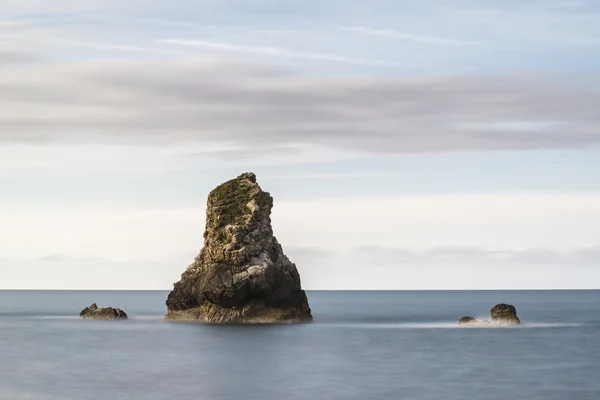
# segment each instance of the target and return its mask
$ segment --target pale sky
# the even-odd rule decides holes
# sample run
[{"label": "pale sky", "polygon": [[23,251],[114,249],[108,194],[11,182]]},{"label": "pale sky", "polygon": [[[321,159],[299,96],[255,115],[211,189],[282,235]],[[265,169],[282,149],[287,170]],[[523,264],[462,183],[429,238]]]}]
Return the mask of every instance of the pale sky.
[{"label": "pale sky", "polygon": [[299,269],[305,289],[511,289],[600,288],[600,1],[540,0],[517,1],[275,0],[82,1],[0,0],[0,289],[169,289],[201,248],[206,196],[213,187],[248,170],[256,173],[260,185],[274,196],[273,223],[275,234]]}]

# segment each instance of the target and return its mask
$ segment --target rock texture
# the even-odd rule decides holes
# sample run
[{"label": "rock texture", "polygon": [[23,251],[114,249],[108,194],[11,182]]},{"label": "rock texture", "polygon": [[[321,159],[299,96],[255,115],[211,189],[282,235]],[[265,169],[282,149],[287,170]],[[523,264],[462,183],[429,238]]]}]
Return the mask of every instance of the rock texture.
[{"label": "rock texture", "polygon": [[194,320],[218,323],[256,323],[299,322],[313,320],[305,292],[301,288],[301,281],[296,267],[283,252],[282,248],[273,235],[270,217],[273,201],[270,194],[261,190],[253,173],[244,173],[236,178],[222,184],[213,190],[208,196],[203,249],[182,275],[167,299],[167,320]]},{"label": "rock texture", "polygon": [[126,319],[128,318],[126,313],[118,308],[113,308],[109,307],[103,308],[99,308],[95,303],[90,306],[83,309],[79,314],[81,318],[94,319],[105,319],[109,320],[120,319]]},{"label": "rock texture", "polygon": [[512,305],[504,304],[497,304],[490,310],[492,321],[496,323],[515,324],[520,324],[520,320],[517,315],[515,307]]},{"label": "rock texture", "polygon": [[466,317],[462,317],[458,322],[458,324],[463,325],[469,325],[478,324],[479,322],[476,318],[469,316],[464,316]]},{"label": "rock texture", "polygon": [[498,304],[492,308],[490,312],[491,314],[491,321],[485,320],[482,321],[470,316],[466,316],[461,318],[458,322],[459,325],[488,325],[492,324],[497,325],[513,325],[520,324],[520,321],[516,313],[516,310],[514,306],[506,304]]}]

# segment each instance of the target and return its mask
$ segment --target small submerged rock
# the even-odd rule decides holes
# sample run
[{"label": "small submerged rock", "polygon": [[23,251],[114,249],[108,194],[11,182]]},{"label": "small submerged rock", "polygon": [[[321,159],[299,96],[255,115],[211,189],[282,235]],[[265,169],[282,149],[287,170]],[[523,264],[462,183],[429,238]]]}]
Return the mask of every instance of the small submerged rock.
[{"label": "small submerged rock", "polygon": [[79,315],[81,318],[92,319],[104,319],[108,320],[121,319],[126,319],[128,318],[126,313],[118,308],[106,307],[99,308],[95,302],[90,306],[85,308],[81,311]]},{"label": "small submerged rock", "polygon": [[481,321],[473,317],[469,316],[465,316],[459,319],[458,324],[461,325],[488,325],[492,324],[499,325],[515,325],[520,324],[520,320],[516,314],[516,310],[514,306],[502,303],[503,304],[498,304],[492,308],[490,312],[491,316],[491,321],[485,320]]},{"label": "small submerged rock", "polygon": [[512,324],[520,324],[520,320],[517,315],[515,307],[512,305],[502,303],[495,306],[490,310],[492,321],[499,323]]},{"label": "small submerged rock", "polygon": [[479,323],[479,322],[476,318],[469,316],[463,316],[458,322],[459,325],[470,325]]}]

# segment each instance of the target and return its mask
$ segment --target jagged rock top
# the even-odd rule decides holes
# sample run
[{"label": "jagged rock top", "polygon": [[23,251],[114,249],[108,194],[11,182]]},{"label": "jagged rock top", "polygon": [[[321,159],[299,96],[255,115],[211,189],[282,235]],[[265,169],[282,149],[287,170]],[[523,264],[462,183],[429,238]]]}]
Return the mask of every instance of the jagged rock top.
[{"label": "jagged rock top", "polygon": [[199,320],[223,323],[244,323],[296,322],[312,320],[305,293],[301,288],[300,278],[295,265],[289,261],[273,234],[270,217],[273,200],[269,193],[262,191],[253,173],[245,173],[216,187],[208,196],[203,249],[183,274],[180,281],[176,283],[167,300],[167,318],[177,320]]},{"label": "jagged rock top", "polygon": [[81,318],[92,319],[106,319],[110,320],[119,319],[126,319],[128,318],[126,313],[118,308],[107,307],[105,308],[99,308],[95,302],[92,305],[83,309],[79,314]]},{"label": "jagged rock top", "polygon": [[250,257],[258,253],[259,247],[266,244],[273,234],[271,227],[270,213],[273,205],[273,200],[269,193],[263,192],[256,182],[256,176],[252,173],[245,173],[220,185],[209,193],[207,204],[206,227],[204,234],[204,248],[210,251],[204,256],[215,262],[224,261],[242,265]]}]

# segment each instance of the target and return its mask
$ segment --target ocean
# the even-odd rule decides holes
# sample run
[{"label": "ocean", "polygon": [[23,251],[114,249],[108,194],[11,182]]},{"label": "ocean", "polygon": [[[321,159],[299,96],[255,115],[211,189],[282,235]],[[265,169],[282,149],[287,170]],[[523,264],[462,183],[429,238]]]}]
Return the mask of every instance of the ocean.
[{"label": "ocean", "polygon": [[[308,291],[314,320],[312,324],[261,326],[222,326],[164,321],[166,291],[0,291],[0,400],[171,400],[175,399],[314,400],[375,400],[379,399],[452,400],[464,399],[501,400],[537,400],[600,399],[600,291]],[[501,302],[514,304],[523,323],[517,327],[459,327],[455,322],[464,315],[486,318],[494,305]],[[121,307],[131,318],[125,321],[80,320],[77,313],[94,302],[102,306]]]}]

